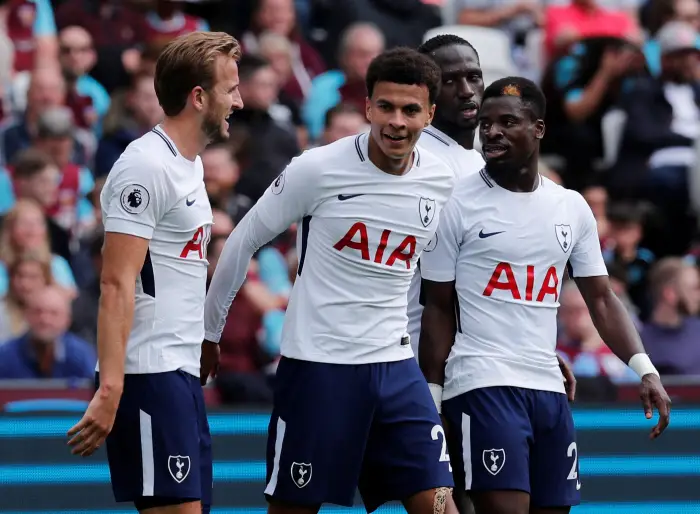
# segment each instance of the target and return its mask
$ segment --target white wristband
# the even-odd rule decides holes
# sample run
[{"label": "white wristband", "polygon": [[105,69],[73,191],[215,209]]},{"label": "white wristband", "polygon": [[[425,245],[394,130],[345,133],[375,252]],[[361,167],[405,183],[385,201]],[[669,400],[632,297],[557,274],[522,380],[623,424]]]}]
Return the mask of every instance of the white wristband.
[{"label": "white wristband", "polygon": [[443,386],[431,383],[428,383],[429,388],[434,402],[438,413],[441,414],[441,409],[443,390]]},{"label": "white wristband", "polygon": [[638,353],[631,357],[629,361],[628,366],[641,378],[648,374],[653,374],[658,377],[660,376],[658,372],[651,361],[648,355],[644,353]]}]

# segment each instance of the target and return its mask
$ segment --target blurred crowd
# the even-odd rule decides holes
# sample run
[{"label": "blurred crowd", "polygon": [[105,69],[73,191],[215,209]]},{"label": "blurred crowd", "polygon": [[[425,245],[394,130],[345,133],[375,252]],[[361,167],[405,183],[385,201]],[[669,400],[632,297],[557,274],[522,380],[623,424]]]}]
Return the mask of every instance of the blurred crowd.
[{"label": "blurred crowd", "polygon": [[[536,78],[548,97],[547,132],[543,143],[542,174],[583,194],[596,216],[601,244],[615,291],[629,308],[656,367],[665,375],[700,375],[700,293],[698,219],[700,208],[700,0],[211,0],[207,1],[133,0],[0,0],[0,379],[93,377],[102,243],[99,195],[106,176],[125,147],[159,122],[163,114],[154,91],[153,74],[158,53],[171,38],[195,30],[224,30],[238,37],[245,51],[239,69],[244,109],[232,117],[229,142],[209,147],[203,154],[204,178],[214,211],[214,228],[208,252],[211,277],[228,234],[296,154],[366,129],[364,77],[370,61],[384,49],[398,45],[417,47],[427,35],[442,31],[458,33],[476,46],[487,83],[507,73]],[[270,402],[286,302],[296,276],[295,227],[259,251],[232,308],[221,340],[222,366],[215,385],[224,403]],[[600,339],[573,280],[561,287],[558,347],[580,377],[606,377],[613,381],[636,380]]]}]

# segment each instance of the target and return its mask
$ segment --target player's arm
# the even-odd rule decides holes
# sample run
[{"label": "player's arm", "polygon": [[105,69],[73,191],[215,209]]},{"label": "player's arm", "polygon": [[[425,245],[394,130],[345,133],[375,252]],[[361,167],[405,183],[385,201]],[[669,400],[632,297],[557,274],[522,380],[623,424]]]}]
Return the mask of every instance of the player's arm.
[{"label": "player's arm", "polygon": [[456,297],[455,286],[457,261],[462,239],[461,217],[458,212],[459,204],[454,193],[441,215],[437,231],[434,237],[436,241],[432,251],[422,253],[420,260],[420,270],[422,279],[421,290],[421,298],[424,308],[422,316],[419,349],[419,364],[430,387],[438,412],[441,412],[442,393],[445,377],[445,365],[455,339],[457,328]]},{"label": "player's arm", "polygon": [[652,431],[652,438],[658,437],[669,424],[670,400],[660,381],[659,374],[646,353],[639,335],[625,307],[612,290],[603,259],[595,219],[590,209],[580,197],[580,212],[579,235],[574,245],[570,258],[570,273],[578,285],[596,328],[604,341],[619,358],[638,374],[642,381],[640,394],[647,419],[652,417],[652,403],[658,409],[660,417],[659,421]]},{"label": "player's arm", "polygon": [[318,166],[303,154],[293,160],[240,222],[227,239],[210,284],[205,303],[204,317],[205,325],[205,341],[218,343],[225,324],[230,305],[241,287],[246,276],[251,259],[257,250],[305,216],[311,213],[319,185]]}]

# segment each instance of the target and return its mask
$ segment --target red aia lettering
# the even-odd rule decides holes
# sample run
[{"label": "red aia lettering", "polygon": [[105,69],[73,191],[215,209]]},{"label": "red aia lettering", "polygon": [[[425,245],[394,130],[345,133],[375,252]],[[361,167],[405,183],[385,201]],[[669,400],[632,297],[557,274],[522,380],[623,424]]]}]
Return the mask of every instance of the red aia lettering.
[{"label": "red aia lettering", "polygon": [[181,258],[188,258],[190,252],[197,252],[199,259],[206,259],[208,241],[210,233],[208,229],[205,234],[204,227],[199,227],[196,231],[192,238],[185,246],[180,255]]},{"label": "red aia lettering", "polygon": [[[514,300],[521,300],[522,298],[513,270],[510,264],[506,263],[499,263],[496,267],[483,293],[484,296],[491,296],[494,290],[510,291]],[[551,266],[547,271],[537,294],[535,302],[543,302],[546,295],[553,295],[556,302],[558,299],[558,288],[559,280],[554,266]],[[535,267],[532,265],[527,265],[527,271],[525,297],[525,301],[532,301],[535,279]],[[504,281],[501,280],[502,275],[506,276]]]},{"label": "red aia lettering", "polygon": [[[333,246],[336,250],[341,251],[346,247],[359,251],[362,259],[368,261],[370,260],[369,244],[366,225],[361,222],[356,222],[340,240]],[[393,266],[396,261],[403,261],[406,265],[407,270],[411,268],[410,262],[415,253],[416,244],[416,240],[414,236],[406,236],[402,242],[392,251],[385,263],[388,266]],[[381,235],[379,244],[372,260],[376,263],[382,263],[391,233],[390,229],[384,229]],[[359,234],[359,241],[354,240]]]}]

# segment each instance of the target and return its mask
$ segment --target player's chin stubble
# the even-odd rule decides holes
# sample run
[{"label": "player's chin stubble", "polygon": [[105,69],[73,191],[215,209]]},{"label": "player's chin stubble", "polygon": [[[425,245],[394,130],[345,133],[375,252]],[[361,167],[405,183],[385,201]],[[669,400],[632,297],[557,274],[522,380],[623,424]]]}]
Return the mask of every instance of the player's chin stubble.
[{"label": "player's chin stubble", "polygon": [[211,144],[221,142],[228,138],[228,134],[221,119],[217,116],[209,112],[203,121],[202,130],[206,138]]}]

